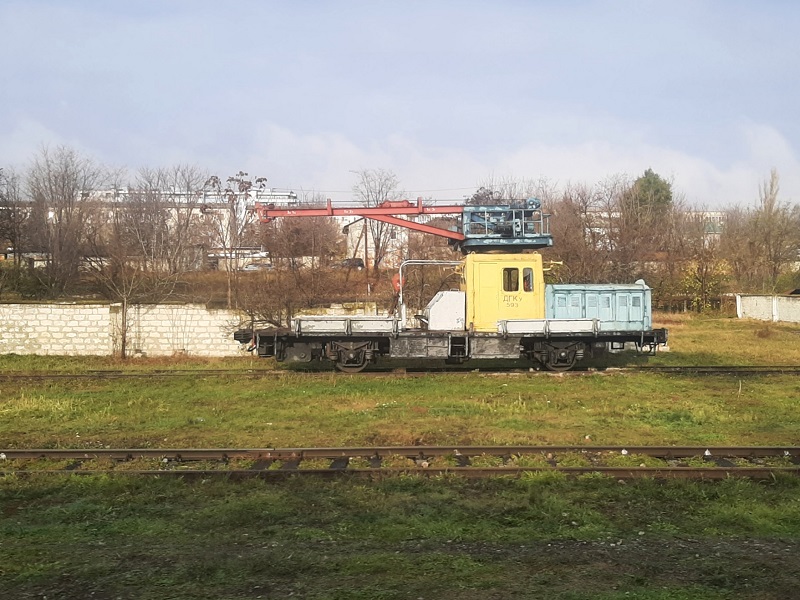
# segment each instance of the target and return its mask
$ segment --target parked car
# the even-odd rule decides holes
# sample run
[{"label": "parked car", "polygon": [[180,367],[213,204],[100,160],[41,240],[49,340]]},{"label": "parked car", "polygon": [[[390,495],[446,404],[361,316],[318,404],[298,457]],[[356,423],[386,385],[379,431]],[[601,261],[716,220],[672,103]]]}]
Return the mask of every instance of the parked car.
[{"label": "parked car", "polygon": [[274,269],[273,264],[263,263],[252,263],[247,265],[240,270],[246,272],[259,271],[270,271]]},{"label": "parked car", "polygon": [[335,265],[339,268],[354,269],[360,270],[364,269],[365,265],[363,259],[359,258],[349,258],[343,260],[337,265]]}]

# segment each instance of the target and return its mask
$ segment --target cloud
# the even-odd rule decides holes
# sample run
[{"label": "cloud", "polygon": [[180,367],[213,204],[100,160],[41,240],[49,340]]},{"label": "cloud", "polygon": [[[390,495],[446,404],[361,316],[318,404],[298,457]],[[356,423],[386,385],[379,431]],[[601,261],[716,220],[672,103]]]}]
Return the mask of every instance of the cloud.
[{"label": "cloud", "polygon": [[344,201],[351,198],[350,190],[355,179],[352,171],[368,168],[384,168],[394,172],[410,195],[430,196],[439,199],[458,199],[467,195],[483,181],[492,176],[534,179],[545,178],[562,187],[568,183],[594,183],[620,173],[634,178],[650,168],[672,182],[676,193],[683,195],[690,204],[714,208],[736,205],[751,205],[757,200],[759,184],[768,177],[771,168],[777,168],[781,177],[783,199],[800,199],[800,165],[789,142],[774,129],[764,125],[743,123],[738,133],[746,159],[721,166],[703,157],[650,143],[640,138],[628,142],[601,140],[591,140],[572,143],[532,143],[491,153],[477,153],[450,146],[425,146],[408,136],[396,134],[364,146],[340,133],[298,134],[270,122],[259,127],[245,163],[252,174],[265,174],[275,187],[316,189],[337,200]]},{"label": "cloud", "polygon": [[[140,156],[151,150],[148,166],[168,165],[177,162],[196,162],[223,176],[243,169],[255,176],[266,176],[273,187],[319,192],[340,202],[352,200],[353,171],[369,168],[381,168],[393,171],[410,197],[421,196],[444,200],[461,200],[488,178],[546,179],[561,187],[569,183],[593,184],[618,173],[636,177],[649,167],[672,182],[675,190],[692,205],[715,208],[756,203],[760,183],[767,179],[772,168],[776,168],[781,178],[781,197],[788,202],[800,200],[800,162],[791,144],[779,131],[768,125],[743,120],[735,130],[741,159],[721,166],[703,157],[648,142],[644,134],[628,134],[623,123],[605,131],[603,138],[557,143],[534,142],[500,150],[477,152],[446,145],[424,145],[413,137],[398,133],[362,144],[340,132],[298,133],[274,123],[263,122],[235,145],[207,145],[203,154],[193,157],[179,151],[180,144],[153,147],[135,135],[127,139],[127,146]],[[37,121],[22,118],[0,140],[0,166],[23,166],[45,145],[67,144],[102,162],[103,158],[77,140],[67,139]],[[126,165],[134,169],[142,165]]]},{"label": "cloud", "polygon": [[771,126],[747,120],[742,123],[740,127],[741,135],[744,139],[749,150],[749,161],[760,169],[775,167],[781,170],[789,168],[796,168],[798,164],[797,156],[788,140],[775,128]]},{"label": "cloud", "polygon": [[15,121],[10,130],[0,135],[0,166],[11,166],[21,168],[36,154],[43,145],[57,145],[67,143],[57,132],[51,130],[37,121],[29,119],[20,119]]},{"label": "cloud", "polygon": [[355,169],[382,168],[394,171],[410,194],[459,199],[491,176],[592,183],[620,173],[635,177],[649,167],[670,180],[690,202],[712,206],[755,203],[759,184],[777,167],[785,199],[800,199],[800,171],[795,147],[800,141],[795,109],[798,39],[785,24],[797,21],[798,8],[790,3],[766,8],[720,2],[624,3],[440,3],[412,8],[400,4],[360,2],[347,9],[323,4],[246,2],[234,8],[211,2],[134,3],[0,2],[0,19],[13,25],[0,40],[0,55],[8,58],[0,128],[0,166],[24,163],[44,144],[69,144],[102,162],[137,167],[195,163],[221,176],[243,169],[279,187],[317,189],[337,199],[350,200]]}]

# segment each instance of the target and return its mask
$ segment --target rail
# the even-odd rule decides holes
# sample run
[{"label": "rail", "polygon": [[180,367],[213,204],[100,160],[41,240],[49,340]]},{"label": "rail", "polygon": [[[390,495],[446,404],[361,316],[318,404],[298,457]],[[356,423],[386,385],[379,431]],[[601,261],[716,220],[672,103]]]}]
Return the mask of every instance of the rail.
[{"label": "rail", "polygon": [[[70,473],[78,475],[98,474],[155,475],[192,477],[267,478],[284,478],[290,474],[324,476],[349,475],[369,478],[407,474],[415,474],[428,477],[452,475],[470,478],[505,476],[521,476],[527,473],[557,472],[569,476],[597,473],[621,479],[642,478],[685,478],[718,479],[730,477],[769,478],[779,475],[800,476],[800,446],[727,446],[721,447],[675,446],[382,446],[377,447],[224,449],[0,449],[0,475],[31,476],[37,474]],[[190,468],[190,463],[215,462],[215,467]],[[105,467],[109,461],[126,465],[122,467]],[[53,468],[54,461],[65,463]],[[576,458],[585,464],[575,466]]]}]

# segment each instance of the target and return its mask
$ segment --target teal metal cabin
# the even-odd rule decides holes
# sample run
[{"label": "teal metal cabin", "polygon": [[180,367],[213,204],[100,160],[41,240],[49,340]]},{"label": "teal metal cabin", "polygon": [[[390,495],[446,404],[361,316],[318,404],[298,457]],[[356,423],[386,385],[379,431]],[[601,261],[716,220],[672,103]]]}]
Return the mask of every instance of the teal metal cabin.
[{"label": "teal metal cabin", "polygon": [[641,279],[633,284],[547,284],[545,296],[545,313],[547,319],[590,319],[599,321],[599,331],[649,331],[652,327],[651,289]]}]

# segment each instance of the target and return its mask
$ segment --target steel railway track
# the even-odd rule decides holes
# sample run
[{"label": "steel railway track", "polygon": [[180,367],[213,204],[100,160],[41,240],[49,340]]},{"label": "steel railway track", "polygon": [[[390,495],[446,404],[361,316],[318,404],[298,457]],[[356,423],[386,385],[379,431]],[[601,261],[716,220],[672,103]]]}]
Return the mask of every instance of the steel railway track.
[{"label": "steel railway track", "polygon": [[[236,480],[249,478],[282,479],[292,476],[347,476],[374,478],[412,474],[430,477],[452,475],[468,478],[515,476],[536,472],[559,472],[572,476],[598,472],[619,479],[642,478],[673,478],[718,479],[732,477],[767,479],[779,474],[800,476],[800,447],[688,447],[666,446],[657,447],[581,446],[473,446],[457,448],[453,446],[399,446],[394,447],[229,449],[9,449],[0,452],[0,474],[22,476],[45,473],[70,473],[79,475],[114,474],[145,476],[177,476],[189,479],[220,477]],[[662,464],[619,465],[620,460],[636,463],[639,458],[658,459]],[[190,463],[215,462],[215,467],[193,468]],[[117,463],[117,468],[95,467],[110,461]],[[56,461],[63,463],[57,469],[47,465]],[[141,468],[137,461],[148,463]]]}]

